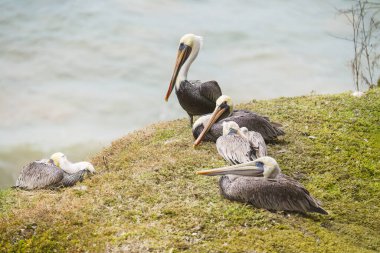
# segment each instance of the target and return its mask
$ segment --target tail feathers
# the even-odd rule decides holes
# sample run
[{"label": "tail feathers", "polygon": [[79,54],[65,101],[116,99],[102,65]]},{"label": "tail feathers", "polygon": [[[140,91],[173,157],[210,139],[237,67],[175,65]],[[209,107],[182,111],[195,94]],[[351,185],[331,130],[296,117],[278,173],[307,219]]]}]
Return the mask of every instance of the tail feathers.
[{"label": "tail feathers", "polygon": [[283,135],[285,135],[285,133],[282,129],[275,126],[270,123],[272,122],[267,122],[270,124],[265,130],[264,129],[265,133],[262,133],[262,135],[265,141],[268,142],[274,141],[277,140],[277,137]]},{"label": "tail feathers", "polygon": [[277,136],[284,135],[285,135],[285,131],[280,128],[279,127],[274,125]]},{"label": "tail feathers", "polygon": [[272,126],[277,127],[275,128],[279,128],[283,127],[283,125],[279,123],[275,122],[271,122]]},{"label": "tail feathers", "polygon": [[282,135],[286,134],[285,133],[282,129],[279,129],[283,127],[284,126],[280,123],[271,121],[269,117],[267,116],[262,116],[263,118],[269,122],[274,129],[276,133],[277,136]]},{"label": "tail feathers", "polygon": [[313,212],[319,213],[321,214],[328,215],[328,212],[323,209],[324,208],[318,207],[313,206],[310,211]]}]

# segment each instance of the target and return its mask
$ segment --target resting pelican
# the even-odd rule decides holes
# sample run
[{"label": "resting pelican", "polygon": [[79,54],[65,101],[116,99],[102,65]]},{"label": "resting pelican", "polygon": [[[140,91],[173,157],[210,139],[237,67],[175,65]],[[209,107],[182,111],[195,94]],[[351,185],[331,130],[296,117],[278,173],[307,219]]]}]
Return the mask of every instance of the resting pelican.
[{"label": "resting pelican", "polygon": [[254,160],[259,157],[266,156],[267,150],[265,142],[263,138],[259,133],[252,131],[248,131],[248,129],[244,127],[239,129],[239,125],[233,121],[223,121],[223,135],[217,139],[216,144],[217,149],[219,154],[227,161],[231,164],[239,164],[248,162]]},{"label": "resting pelican", "polygon": [[25,166],[23,168],[16,182],[15,187],[30,190],[34,189],[51,188],[66,187],[75,185],[77,181],[82,181],[85,173],[87,172],[94,173],[95,170],[92,164],[88,162],[83,162],[73,163],[69,162],[63,153],[58,152],[53,154],[49,160],[46,159],[32,162]]},{"label": "resting pelican", "polygon": [[256,207],[274,211],[294,211],[303,213],[310,212],[314,212],[322,214],[328,214],[325,210],[321,208],[319,202],[309,194],[309,192],[297,181],[281,173],[281,170],[274,158],[266,156],[247,163],[230,166],[214,169],[199,171],[196,174],[212,176],[221,175],[228,175],[220,177],[219,185],[221,193],[227,199],[251,204]]},{"label": "resting pelican", "polygon": [[278,123],[270,122],[268,117],[264,117],[250,111],[244,110],[233,110],[233,104],[231,98],[225,95],[221,95],[216,102],[216,107],[213,113],[201,117],[194,123],[192,131],[195,139],[194,146],[197,146],[202,140],[215,142],[223,133],[223,122],[228,121],[234,121],[241,127],[246,127],[248,130],[257,132],[261,134],[265,141],[271,141],[275,139],[279,136],[286,133],[278,127],[282,126]]},{"label": "resting pelican", "polygon": [[190,66],[197,56],[202,44],[202,37],[191,34],[186,34],[181,38],[174,70],[170,84],[167,93],[165,97],[165,101],[168,101],[170,95],[175,85],[177,98],[183,109],[188,113],[190,120],[190,125],[193,125],[193,115],[203,115],[207,113],[211,113],[215,107],[215,103],[218,97],[222,95],[221,89],[216,81],[210,81],[202,83],[200,80],[193,80],[191,81],[187,80],[187,76]]}]

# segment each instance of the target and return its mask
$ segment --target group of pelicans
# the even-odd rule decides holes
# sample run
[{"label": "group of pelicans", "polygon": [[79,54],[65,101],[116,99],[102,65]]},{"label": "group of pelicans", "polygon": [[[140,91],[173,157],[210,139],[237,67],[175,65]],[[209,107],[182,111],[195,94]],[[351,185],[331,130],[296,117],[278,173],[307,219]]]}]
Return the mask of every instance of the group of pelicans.
[{"label": "group of pelicans", "polygon": [[[195,139],[194,147],[205,141],[216,142],[217,152],[231,165],[226,167],[198,171],[197,174],[201,175],[216,176],[220,175],[219,186],[221,194],[227,199],[250,204],[258,208],[262,208],[273,211],[291,211],[303,213],[312,212],[327,214],[325,210],[321,208],[319,201],[312,197],[306,189],[297,181],[281,173],[281,169],[275,159],[267,155],[266,142],[275,141],[277,137],[285,134],[280,124],[272,122],[268,118],[246,110],[233,110],[233,103],[229,96],[223,95],[218,83],[214,81],[202,82],[198,80],[194,81],[187,80],[187,74],[191,64],[197,56],[202,44],[202,37],[191,34],[186,34],[181,38],[173,74],[165,98],[166,102],[174,88],[180,105],[188,113],[193,135]],[[89,172],[94,174],[95,170],[89,162],[70,163],[63,153],[54,153],[50,159],[32,162],[23,168],[15,186],[25,189],[52,188],[70,186],[83,179],[84,174]],[[193,116],[200,116],[194,123]]]}]

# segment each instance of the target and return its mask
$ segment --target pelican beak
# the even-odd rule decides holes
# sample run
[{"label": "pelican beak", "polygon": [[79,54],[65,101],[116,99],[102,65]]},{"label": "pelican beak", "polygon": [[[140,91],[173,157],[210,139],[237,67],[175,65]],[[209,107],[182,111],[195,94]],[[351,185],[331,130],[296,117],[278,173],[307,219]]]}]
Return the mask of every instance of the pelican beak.
[{"label": "pelican beak", "polygon": [[181,68],[184,63],[188,58],[192,50],[193,49],[189,46],[182,43],[181,43],[178,50],[175,67],[167,93],[165,97],[165,101],[168,101],[170,95],[175,85],[177,78],[179,72]]},{"label": "pelican beak", "polygon": [[240,129],[238,129],[237,132],[238,135],[245,139],[247,139],[247,136],[244,135]]},{"label": "pelican beak", "polygon": [[252,161],[247,163],[230,166],[219,168],[206,170],[198,171],[197,170],[196,174],[201,175],[213,176],[220,175],[235,175],[242,176],[259,177],[263,177],[264,168],[262,167],[257,167],[256,165],[256,161]]},{"label": "pelican beak", "polygon": [[221,116],[227,109],[226,107],[222,107],[218,106],[214,111],[209,121],[201,133],[195,141],[193,145],[195,147],[200,144],[204,137],[211,127]]}]

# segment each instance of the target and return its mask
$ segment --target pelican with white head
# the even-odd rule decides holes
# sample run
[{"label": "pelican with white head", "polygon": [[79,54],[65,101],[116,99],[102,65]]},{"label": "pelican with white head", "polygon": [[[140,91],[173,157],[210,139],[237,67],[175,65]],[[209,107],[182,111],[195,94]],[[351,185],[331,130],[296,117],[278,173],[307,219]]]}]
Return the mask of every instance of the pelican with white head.
[{"label": "pelican with white head", "polygon": [[222,95],[221,89],[216,81],[210,81],[203,83],[198,80],[188,80],[187,77],[189,69],[191,65],[198,55],[203,43],[203,37],[193,34],[185,34],[180,40],[173,74],[165,97],[165,101],[168,101],[169,97],[175,87],[177,97],[181,106],[188,114],[190,118],[190,124],[193,125],[193,115],[203,115],[212,112],[215,106],[215,102],[218,97]]},{"label": "pelican with white head", "polygon": [[84,170],[88,171],[91,173],[95,173],[95,170],[92,164],[88,162],[84,161],[75,163],[70,162],[64,154],[60,152],[58,152],[53,154],[50,158],[56,166],[60,168],[66,172],[70,174],[73,174],[79,171]]},{"label": "pelican with white head", "polygon": [[268,210],[283,211],[292,211],[304,213],[309,212],[314,212],[322,214],[328,214],[320,205],[319,201],[311,196],[307,190],[297,181],[281,173],[281,170],[277,162],[273,157],[265,156],[250,162],[214,169],[198,171],[197,174],[211,176],[222,175],[219,182],[220,191],[225,198],[236,201],[248,203],[258,208],[263,208]]}]

